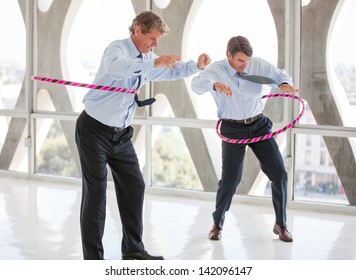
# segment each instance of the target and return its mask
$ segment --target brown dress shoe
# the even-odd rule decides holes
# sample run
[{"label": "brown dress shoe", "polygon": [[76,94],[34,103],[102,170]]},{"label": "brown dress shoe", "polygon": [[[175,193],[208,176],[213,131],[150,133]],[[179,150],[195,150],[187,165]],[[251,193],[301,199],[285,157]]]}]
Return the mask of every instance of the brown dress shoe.
[{"label": "brown dress shoe", "polygon": [[209,239],[212,240],[220,240],[221,238],[221,233],[222,229],[221,229],[216,225],[214,223],[213,227],[209,233]]},{"label": "brown dress shoe", "polygon": [[273,228],[273,232],[277,235],[279,235],[279,239],[282,241],[287,242],[293,242],[293,238],[291,233],[288,231],[286,226],[280,226],[276,224],[275,224]]}]

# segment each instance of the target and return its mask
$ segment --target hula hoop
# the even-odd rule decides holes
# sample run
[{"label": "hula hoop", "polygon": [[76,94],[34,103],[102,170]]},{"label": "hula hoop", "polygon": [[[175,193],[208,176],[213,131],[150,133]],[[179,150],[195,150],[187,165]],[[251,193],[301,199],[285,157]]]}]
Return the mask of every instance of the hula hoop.
[{"label": "hula hoop", "polygon": [[224,141],[229,143],[238,144],[244,144],[255,143],[261,141],[266,140],[283,132],[292,127],[295,123],[299,121],[304,113],[305,109],[305,104],[303,99],[299,97],[292,94],[283,93],[280,93],[276,94],[270,94],[262,96],[262,98],[266,98],[283,97],[290,98],[298,100],[302,104],[302,108],[298,116],[291,122],[287,125],[280,129],[265,135],[253,138],[243,139],[234,139],[228,138],[224,136],[219,132],[222,119],[219,119],[216,124],[216,131],[219,137]]},{"label": "hula hoop", "polygon": [[94,89],[99,90],[128,93],[133,94],[138,94],[139,90],[130,89],[117,87],[103,86],[104,85],[88,84],[75,82],[64,80],[57,79],[45,77],[36,76],[32,76],[31,79],[43,82],[52,83],[63,85],[79,87]]}]

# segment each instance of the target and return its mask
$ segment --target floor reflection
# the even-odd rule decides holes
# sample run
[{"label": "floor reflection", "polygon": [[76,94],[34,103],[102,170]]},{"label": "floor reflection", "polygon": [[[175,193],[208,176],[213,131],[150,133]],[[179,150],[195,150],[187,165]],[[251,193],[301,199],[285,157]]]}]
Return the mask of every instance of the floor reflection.
[{"label": "floor reflection", "polygon": [[[161,254],[170,260],[293,260],[356,260],[356,221],[355,216],[288,210],[289,227],[294,237],[294,243],[285,243],[278,240],[277,236],[272,233],[274,218],[272,207],[263,207],[234,203],[227,215],[222,241],[210,241],[207,236],[212,224],[211,214],[214,207],[214,201],[163,195],[146,194],[144,211],[144,240],[147,250],[155,254]],[[79,229],[80,185],[58,184],[41,181],[2,178],[0,186],[0,260],[69,260],[82,259]],[[109,185],[108,191],[107,218],[104,238],[105,258],[113,260],[121,258],[121,224],[117,208],[114,188]]]}]

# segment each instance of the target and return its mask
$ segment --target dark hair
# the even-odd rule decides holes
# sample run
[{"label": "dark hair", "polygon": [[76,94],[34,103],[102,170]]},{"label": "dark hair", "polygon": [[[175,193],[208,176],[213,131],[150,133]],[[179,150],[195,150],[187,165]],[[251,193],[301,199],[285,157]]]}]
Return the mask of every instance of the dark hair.
[{"label": "dark hair", "polygon": [[139,26],[143,34],[149,33],[155,29],[156,29],[163,34],[168,33],[169,29],[167,25],[165,24],[160,16],[152,11],[142,11],[133,19],[132,24],[129,28],[130,34],[134,34],[134,30],[135,26]]},{"label": "dark hair", "polygon": [[248,39],[242,36],[237,36],[233,37],[228,41],[226,54],[227,56],[229,52],[233,57],[237,52],[242,52],[249,57],[252,57],[253,51],[252,47]]}]

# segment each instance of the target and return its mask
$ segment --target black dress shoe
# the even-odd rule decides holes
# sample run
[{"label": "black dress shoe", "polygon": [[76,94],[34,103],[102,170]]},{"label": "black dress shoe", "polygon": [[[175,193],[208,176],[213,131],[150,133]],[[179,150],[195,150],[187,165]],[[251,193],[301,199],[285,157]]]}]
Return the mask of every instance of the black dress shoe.
[{"label": "black dress shoe", "polygon": [[128,253],[122,253],[122,260],[163,260],[165,259],[161,256],[154,256],[150,255],[147,251],[142,251],[144,252]]},{"label": "black dress shoe", "polygon": [[273,232],[277,235],[279,235],[279,239],[282,241],[287,242],[293,242],[293,238],[291,233],[288,231],[286,226],[280,226],[276,224],[275,224],[273,228]]},{"label": "black dress shoe", "polygon": [[220,240],[221,238],[221,233],[222,229],[221,229],[216,225],[214,224],[212,229],[210,231],[208,236],[210,240]]}]

